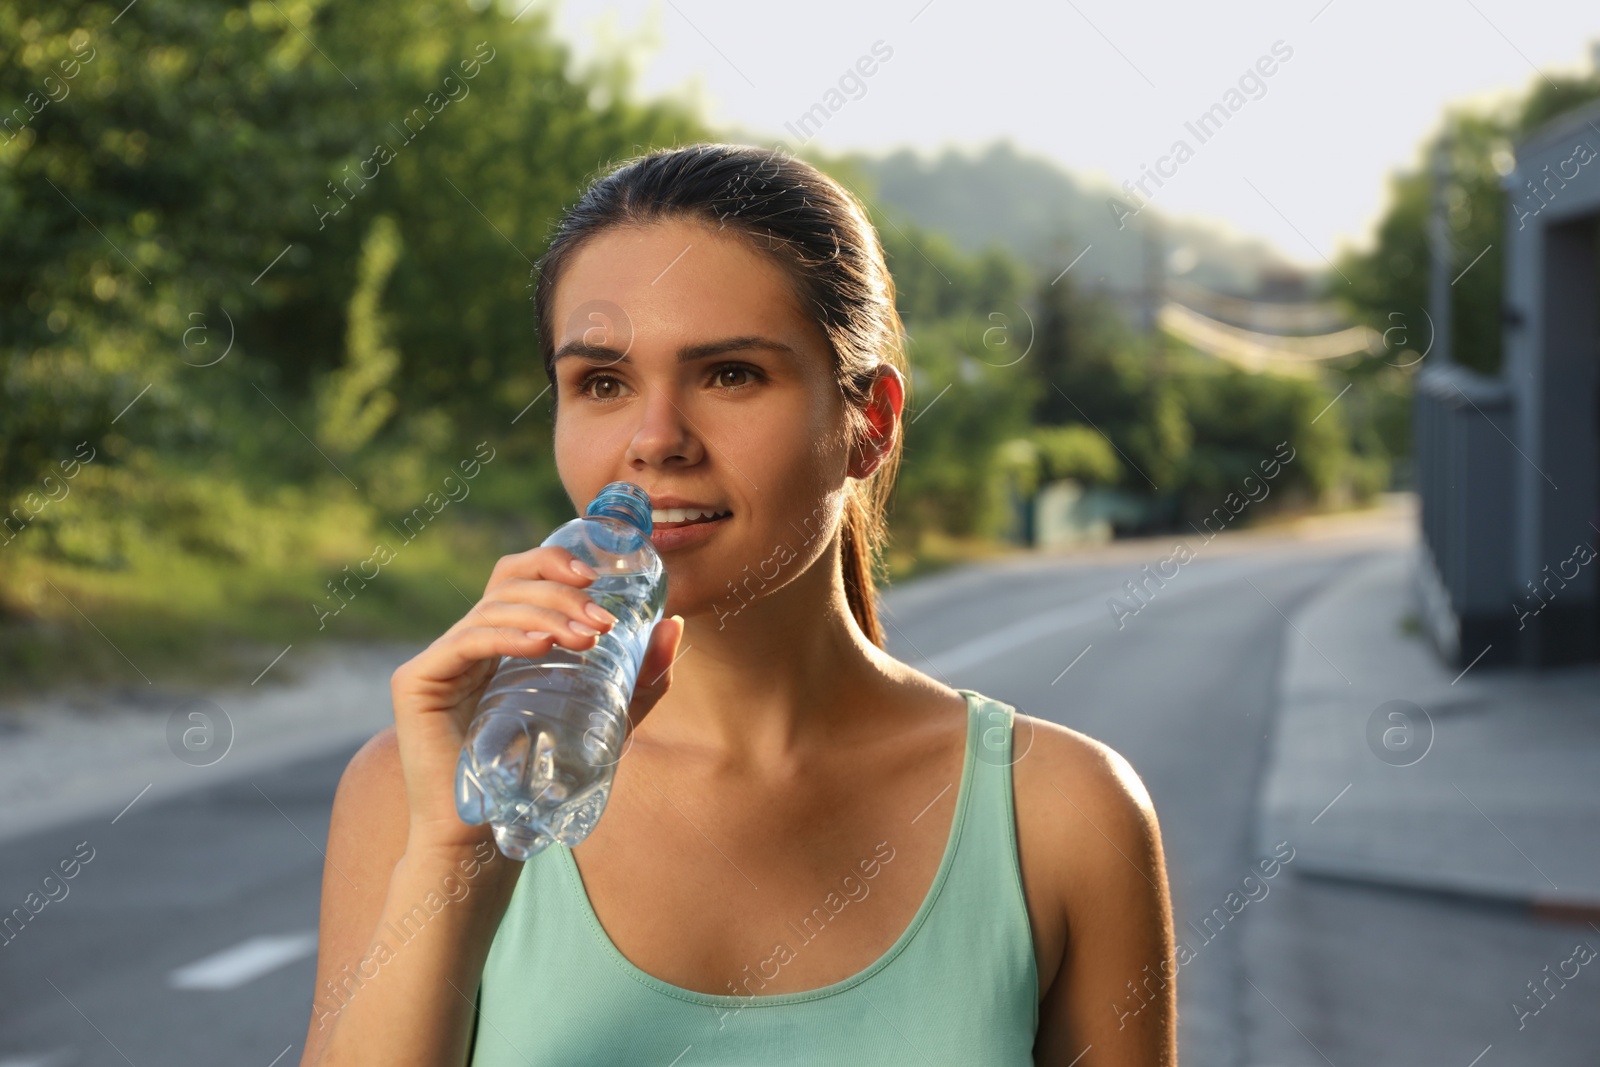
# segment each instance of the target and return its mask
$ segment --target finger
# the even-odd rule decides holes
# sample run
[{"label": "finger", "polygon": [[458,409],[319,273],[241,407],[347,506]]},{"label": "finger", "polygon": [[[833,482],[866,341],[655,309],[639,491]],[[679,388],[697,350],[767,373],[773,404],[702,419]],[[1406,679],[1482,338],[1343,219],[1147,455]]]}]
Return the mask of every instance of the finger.
[{"label": "finger", "polygon": [[652,686],[664,689],[670,683],[672,666],[678,656],[685,624],[682,616],[674,615],[663,621],[653,634],[646,659],[651,661],[652,671],[648,677]]},{"label": "finger", "polygon": [[511,577],[505,579],[483,598],[485,603],[497,602],[530,604],[546,607],[557,607],[573,619],[604,628],[615,623],[615,617],[595,602],[585,590],[546,580]]},{"label": "finger", "polygon": [[550,633],[532,634],[513,627],[477,626],[457,630],[442,637],[395,673],[396,683],[407,677],[430,681],[450,681],[481,661],[500,656],[529,657],[548,652],[555,642]]},{"label": "finger", "polygon": [[656,625],[641,666],[640,674],[630,706],[630,717],[635,727],[645,718],[672,684],[672,667],[678,657],[685,622],[681,616],[672,616]]},{"label": "finger", "polygon": [[576,619],[562,609],[543,605],[519,603],[486,602],[477,606],[461,624],[462,628],[480,625],[504,627],[515,630],[548,632],[556,635],[558,642],[564,646],[587,650],[604,633],[612,628],[611,624],[600,620],[596,615],[579,613]]},{"label": "finger", "polygon": [[596,577],[595,571],[568,550],[559,546],[540,546],[523,552],[503,556],[496,562],[485,588],[486,594],[507,579],[544,579],[574,586],[585,586]]}]

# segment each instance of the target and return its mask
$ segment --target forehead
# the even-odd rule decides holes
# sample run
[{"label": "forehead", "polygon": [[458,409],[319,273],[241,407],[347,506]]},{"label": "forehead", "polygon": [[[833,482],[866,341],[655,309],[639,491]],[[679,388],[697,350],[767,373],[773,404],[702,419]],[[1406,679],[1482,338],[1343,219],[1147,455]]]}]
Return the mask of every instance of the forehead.
[{"label": "forehead", "polygon": [[799,311],[790,279],[777,261],[751,246],[749,237],[692,220],[672,220],[646,224],[610,226],[585,242],[568,262],[551,296],[556,348],[593,327],[592,309],[598,305],[625,319],[615,325],[637,336],[674,336],[807,333],[816,326]]}]

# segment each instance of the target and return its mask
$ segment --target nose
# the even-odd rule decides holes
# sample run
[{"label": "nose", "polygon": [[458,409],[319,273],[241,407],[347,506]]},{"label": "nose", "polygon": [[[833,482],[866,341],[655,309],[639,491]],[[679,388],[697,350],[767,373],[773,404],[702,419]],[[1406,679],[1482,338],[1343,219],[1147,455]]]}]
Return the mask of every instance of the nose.
[{"label": "nose", "polygon": [[628,446],[626,461],[633,470],[695,465],[703,460],[704,448],[697,430],[668,389],[650,390],[636,409],[642,413]]}]

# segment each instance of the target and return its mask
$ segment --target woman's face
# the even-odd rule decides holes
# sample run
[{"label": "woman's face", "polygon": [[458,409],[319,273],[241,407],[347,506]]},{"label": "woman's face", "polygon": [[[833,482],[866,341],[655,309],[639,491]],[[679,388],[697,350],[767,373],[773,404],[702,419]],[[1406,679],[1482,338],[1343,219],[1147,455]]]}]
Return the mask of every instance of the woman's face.
[{"label": "woman's face", "polygon": [[[691,220],[609,228],[587,241],[568,264],[553,294],[556,390],[555,457],[564,488],[581,512],[608,481],[629,480],[649,491],[655,511],[654,540],[670,574],[667,613],[712,613],[720,621],[744,603],[728,586],[731,581],[745,599],[791,580],[823,553],[835,530],[851,461],[843,400],[835,383],[828,343],[818,324],[799,310],[782,268],[734,235]],[[727,517],[701,522],[661,510],[672,505],[697,505]]]}]

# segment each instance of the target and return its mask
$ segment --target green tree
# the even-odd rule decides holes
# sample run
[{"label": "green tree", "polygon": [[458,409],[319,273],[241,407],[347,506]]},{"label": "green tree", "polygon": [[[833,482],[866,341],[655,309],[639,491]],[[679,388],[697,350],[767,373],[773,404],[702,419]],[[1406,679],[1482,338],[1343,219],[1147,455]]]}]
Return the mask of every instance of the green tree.
[{"label": "green tree", "polygon": [[1508,205],[1500,180],[1513,164],[1513,143],[1556,116],[1600,97],[1600,74],[1579,77],[1556,74],[1535,77],[1525,93],[1485,108],[1449,108],[1438,130],[1421,144],[1417,166],[1390,177],[1389,205],[1378,225],[1372,248],[1345,251],[1337,265],[1351,283],[1331,290],[1360,320],[1386,336],[1385,357],[1350,368],[1354,377],[1385,374],[1384,366],[1406,366],[1422,358],[1432,334],[1428,327],[1428,279],[1432,257],[1427,233],[1435,195],[1434,157],[1441,143],[1447,143],[1448,184],[1444,192],[1451,243],[1453,361],[1488,375],[1498,372],[1501,361],[1505,239]]},{"label": "green tree", "polygon": [[400,234],[393,219],[382,214],[373,220],[357,268],[357,285],[349,302],[346,335],[346,365],[329,374],[317,394],[317,437],[336,453],[349,456],[374,437],[396,408],[396,399],[389,387],[400,364],[400,353],[388,343],[389,325],[381,309],[383,289],[401,254]]},{"label": "green tree", "polygon": [[[678,104],[631,102],[620,60],[577,71],[540,10],[519,19],[490,5],[427,0],[378,7],[295,0],[275,4],[177,0],[50,5],[0,0],[0,506],[24,508],[59,462],[95,451],[65,498],[0,540],[0,616],[41,622],[0,639],[0,676],[43,668],[46,645],[71,638],[78,619],[44,579],[65,590],[129,654],[156,643],[177,652],[278,617],[302,622],[326,575],[366,555],[386,516],[410,509],[486,437],[499,453],[475,484],[471,508],[505,515],[505,526],[470,544],[492,558],[500,536],[525,544],[571,513],[549,458],[547,418],[532,402],[544,387],[529,309],[529,270],[557,214],[606,161],[706,134]],[[387,575],[361,603],[374,625],[427,625],[460,606],[429,601],[431,586]],[[432,533],[399,567],[453,566],[456,556]],[[184,597],[150,600],[182,574]],[[72,653],[87,674],[93,655],[83,642]]]},{"label": "green tree", "polygon": [[1090,485],[1110,486],[1123,478],[1123,466],[1114,449],[1103,435],[1085,426],[1066,425],[1037,427],[1027,439],[1034,445],[1038,456],[1041,482],[1070,479]]},{"label": "green tree", "polygon": [[1040,382],[1034,418],[1045,425],[1081,425],[1105,435],[1134,470],[1129,475],[1131,488],[1154,494],[1170,493],[1191,440],[1183,399],[1167,377],[1153,374],[1153,338],[1137,336],[1101,296],[1080,296],[1067,275],[1040,287],[1035,300],[1038,334],[1029,370]]},{"label": "green tree", "polygon": [[1231,492],[1243,492],[1246,476],[1262,477],[1261,462],[1273,460],[1284,443],[1294,456],[1273,480],[1272,491],[1298,500],[1302,506],[1314,504],[1338,488],[1350,462],[1346,432],[1340,405],[1328,406],[1335,394],[1313,380],[1251,373],[1230,367],[1184,369],[1177,374],[1195,439],[1182,471],[1182,513],[1191,518],[1209,513]]},{"label": "green tree", "polygon": [[913,376],[905,414],[905,453],[897,483],[893,522],[898,542],[914,549],[927,532],[935,530],[960,537],[995,536],[1009,521],[1003,481],[995,476],[1002,462],[1001,447],[1007,440],[1026,433],[1035,384],[1015,367],[995,365],[972,354],[979,350],[964,337],[964,322],[958,318],[927,323],[915,331],[909,353]]}]

